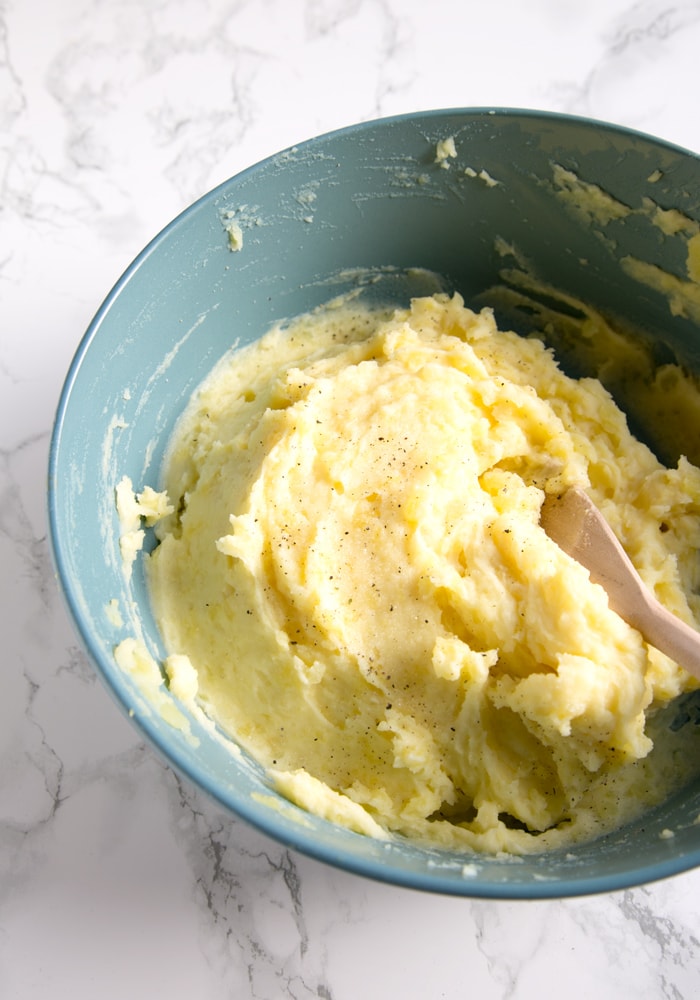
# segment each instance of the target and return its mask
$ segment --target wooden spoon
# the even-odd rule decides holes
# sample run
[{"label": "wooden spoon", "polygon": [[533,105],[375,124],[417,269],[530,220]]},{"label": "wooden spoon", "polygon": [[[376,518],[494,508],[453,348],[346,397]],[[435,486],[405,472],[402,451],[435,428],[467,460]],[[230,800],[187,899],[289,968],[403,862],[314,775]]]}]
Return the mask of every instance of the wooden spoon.
[{"label": "wooden spoon", "polygon": [[648,590],[601,513],[582,489],[570,488],[561,494],[547,496],[541,510],[540,523],[548,535],[567,553],[589,570],[591,580],[601,585],[607,592],[610,606],[622,619],[638,630],[646,641],[667,655],[695,676],[700,678],[700,633],[667,610]]}]

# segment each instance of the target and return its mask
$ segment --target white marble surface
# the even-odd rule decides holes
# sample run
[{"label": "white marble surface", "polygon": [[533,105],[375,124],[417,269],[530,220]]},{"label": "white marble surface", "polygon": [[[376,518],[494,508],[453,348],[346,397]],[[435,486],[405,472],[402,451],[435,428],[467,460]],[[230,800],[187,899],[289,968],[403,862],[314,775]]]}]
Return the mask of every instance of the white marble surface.
[{"label": "white marble surface", "polygon": [[700,871],[631,891],[563,902],[507,903],[433,897],[372,883],[293,855],[214,807],[160,762],[118,713],[81,652],[52,580],[45,513],[45,473],[51,424],[64,373],[86,325],[111,284],[148,239],[192,200],[243,167],[294,142],[362,119],[430,107],[504,105],[581,113],[635,127],[700,151],[697,62],[700,45],[700,0],[487,0],[54,0],[0,0],[0,616],[0,997],[12,1000],[148,997],[259,998],[525,998],[563,994],[570,998],[689,998],[700,988]]}]

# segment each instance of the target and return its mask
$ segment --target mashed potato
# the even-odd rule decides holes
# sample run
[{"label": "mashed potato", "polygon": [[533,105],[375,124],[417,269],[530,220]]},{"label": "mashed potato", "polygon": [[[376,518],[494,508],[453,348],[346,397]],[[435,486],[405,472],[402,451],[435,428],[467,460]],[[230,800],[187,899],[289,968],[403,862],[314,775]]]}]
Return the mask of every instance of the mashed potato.
[{"label": "mashed potato", "polygon": [[267,767],[279,790],[306,808],[373,836],[399,834],[447,847],[520,853],[562,846],[616,826],[688,777],[681,761],[698,753],[697,732],[669,730],[662,707],[698,684],[609,609],[604,591],[538,525],[543,494],[575,484],[585,487],[603,511],[645,580],[667,607],[693,625],[700,615],[696,550],[700,542],[700,471],[685,460],[668,470],[628,430],[625,418],[598,381],[568,379],[540,341],[497,330],[491,311],[471,312],[457,295],[417,299],[405,312],[372,311],[350,302],[336,303],[271,332],[257,344],[225,359],[194,397],[172,441],[162,484],[175,509],[156,526],[160,542],[147,562],[153,605],[167,648],[196,669],[200,705]]}]

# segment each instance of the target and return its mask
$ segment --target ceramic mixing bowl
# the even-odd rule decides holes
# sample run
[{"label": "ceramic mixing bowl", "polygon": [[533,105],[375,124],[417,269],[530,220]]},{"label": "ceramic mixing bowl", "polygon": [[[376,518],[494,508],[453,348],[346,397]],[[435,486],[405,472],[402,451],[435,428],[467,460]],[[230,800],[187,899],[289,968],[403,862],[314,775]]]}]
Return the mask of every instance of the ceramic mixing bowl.
[{"label": "ceramic mixing bowl", "polygon": [[[687,261],[688,240],[700,220],[700,161],[694,155],[640,134],[598,122],[536,112],[479,109],[434,111],[360,124],[289,148],[230,179],[188,208],[149,244],[115,285],[84,336],[68,373],[56,418],[49,469],[49,512],[55,562],[69,608],[89,657],[124,711],[172,765],[235,814],[293,848],[338,867],[395,884],[456,895],[513,898],[559,897],[632,886],[700,865],[700,782],[618,832],[565,851],[520,858],[457,855],[399,840],[377,842],[306,813],[276,794],[255,761],[234,754],[195,719],[190,720],[193,739],[168,723],[114,661],[113,647],[128,635],[141,635],[156,657],[164,655],[139,560],[127,581],[120,560],[114,489],[124,474],[135,484],[156,484],[168,436],[193,390],[225,352],[258,338],[274,321],[303,312],[359,285],[368,295],[405,304],[411,295],[442,287],[460,291],[468,303],[488,301],[489,292],[532,268],[541,280],[639,328],[663,355],[700,374],[700,308]],[[506,319],[525,331],[532,314],[519,302]]]}]

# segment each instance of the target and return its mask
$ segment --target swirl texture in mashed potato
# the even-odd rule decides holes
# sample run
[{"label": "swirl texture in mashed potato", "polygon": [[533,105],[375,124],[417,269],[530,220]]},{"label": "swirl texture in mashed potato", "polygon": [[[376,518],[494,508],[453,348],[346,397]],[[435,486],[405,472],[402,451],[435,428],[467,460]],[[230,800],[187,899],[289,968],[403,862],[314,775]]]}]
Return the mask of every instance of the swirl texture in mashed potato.
[{"label": "swirl texture in mashed potato", "polygon": [[597,380],[567,378],[541,341],[498,330],[491,311],[471,312],[457,295],[416,299],[405,311],[371,310],[350,300],[332,304],[267,334],[261,341],[226,358],[195,395],[172,440],[163,483],[176,511],[161,521],[148,572],[154,607],[168,651],[186,656],[197,672],[200,704],[263,764],[280,790],[303,807],[374,836],[404,835],[447,847],[518,853],[556,847],[608,830],[665,795],[682,777],[679,758],[686,734],[653,729],[662,707],[697,683],[609,609],[605,592],[542,531],[538,516],[545,493],[580,484],[598,503],[646,581],[668,607],[693,625],[698,619],[696,547],[700,541],[700,472],[684,459],[668,470],[629,431],[623,414]]}]

